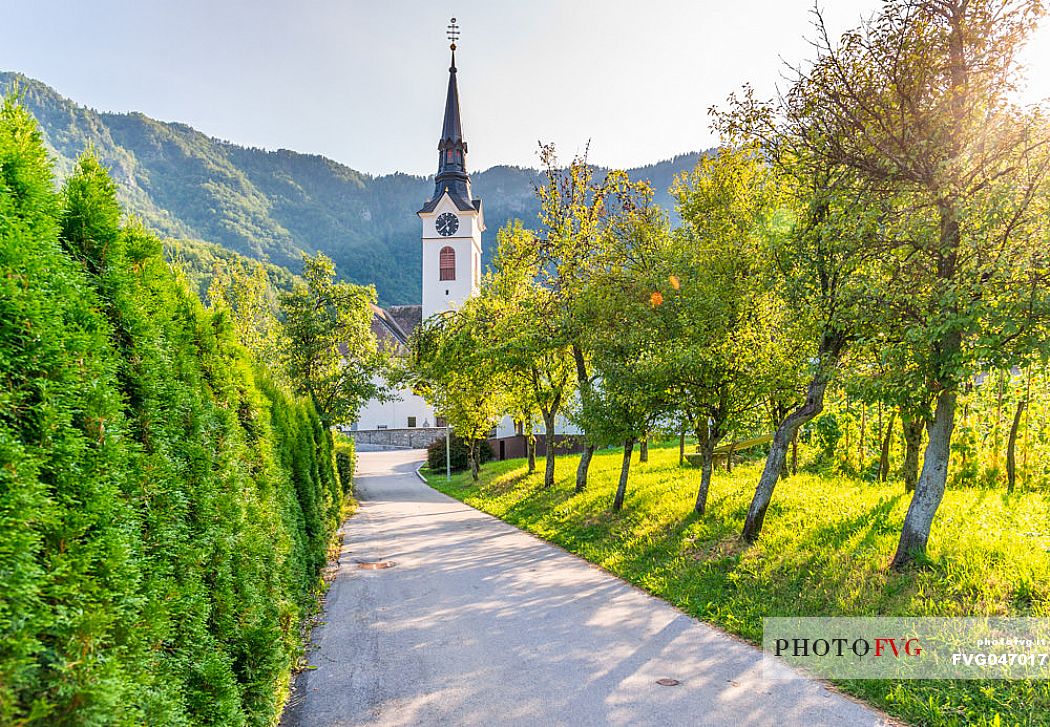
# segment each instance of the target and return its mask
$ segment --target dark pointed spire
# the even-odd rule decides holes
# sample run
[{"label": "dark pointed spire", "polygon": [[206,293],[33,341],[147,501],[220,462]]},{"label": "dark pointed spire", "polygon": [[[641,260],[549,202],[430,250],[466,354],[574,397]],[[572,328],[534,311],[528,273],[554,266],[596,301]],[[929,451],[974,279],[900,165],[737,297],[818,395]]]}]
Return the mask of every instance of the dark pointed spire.
[{"label": "dark pointed spire", "polygon": [[457,84],[456,77],[457,69],[455,63],[455,44],[451,46],[452,52],[451,65],[449,69],[450,74],[447,93],[441,140],[457,140],[462,141],[462,132]]},{"label": "dark pointed spire", "polygon": [[442,131],[438,146],[439,154],[438,172],[435,178],[435,193],[432,201],[436,202],[446,190],[461,209],[472,208],[470,181],[466,169],[467,145],[463,138],[457,82],[457,71],[455,60],[456,41],[459,35],[456,19],[452,18],[448,30],[451,53],[451,64]]}]

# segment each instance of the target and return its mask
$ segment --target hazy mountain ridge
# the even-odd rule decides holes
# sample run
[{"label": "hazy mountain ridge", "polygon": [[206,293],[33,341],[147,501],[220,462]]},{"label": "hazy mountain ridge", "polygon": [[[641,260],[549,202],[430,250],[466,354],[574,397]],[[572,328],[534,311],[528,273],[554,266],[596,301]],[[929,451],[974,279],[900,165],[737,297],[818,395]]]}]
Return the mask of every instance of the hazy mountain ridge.
[{"label": "hazy mountain ridge", "polygon": [[[103,113],[76,104],[45,84],[15,73],[0,72],[0,94],[6,95],[16,84],[26,106],[38,119],[61,176],[68,172],[77,156],[91,145],[118,182],[122,203],[145,222],[166,236],[210,241],[240,253],[298,270],[300,251],[323,251],[335,261],[342,276],[357,283],[374,283],[383,303],[412,303],[420,300],[419,222],[414,213],[433,192],[432,178],[400,173],[377,176],[359,172],[323,156],[246,147],[207,136],[185,124],[158,121],[139,113]],[[484,199],[488,232],[485,236],[485,263],[490,262],[496,246],[496,230],[515,217],[532,224],[537,210],[533,189],[541,174],[536,170],[510,166],[498,166],[471,175],[475,194]],[[657,191],[657,202],[670,210],[673,206],[666,190],[677,173],[694,167],[700,154],[694,152],[629,171],[633,178],[648,179]]]}]

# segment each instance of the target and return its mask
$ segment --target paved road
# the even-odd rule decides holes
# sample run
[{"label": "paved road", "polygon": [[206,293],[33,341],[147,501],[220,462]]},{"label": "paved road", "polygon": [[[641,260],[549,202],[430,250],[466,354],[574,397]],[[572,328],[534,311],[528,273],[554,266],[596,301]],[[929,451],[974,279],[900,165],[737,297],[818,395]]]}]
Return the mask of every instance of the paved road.
[{"label": "paved road", "polygon": [[[577,558],[428,488],[413,473],[423,455],[422,451],[361,453],[357,482],[361,509],[347,524],[338,573],[327,598],[325,624],[315,631],[310,663],[318,668],[301,674],[282,724],[292,727],[326,727],[338,725],[777,725],[885,725],[885,717],[811,681],[762,681],[757,650],[691,618]],[[396,561],[386,570],[361,570],[355,561]],[[657,686],[660,678],[680,679],[680,686]]]}]

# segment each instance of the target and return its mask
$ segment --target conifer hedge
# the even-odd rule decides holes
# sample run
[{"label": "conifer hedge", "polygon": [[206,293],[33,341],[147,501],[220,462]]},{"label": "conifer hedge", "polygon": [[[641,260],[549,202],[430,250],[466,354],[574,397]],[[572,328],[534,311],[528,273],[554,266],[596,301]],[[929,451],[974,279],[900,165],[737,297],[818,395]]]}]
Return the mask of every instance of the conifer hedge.
[{"label": "conifer hedge", "polygon": [[32,116],[9,98],[0,109],[0,724],[93,725],[267,725],[276,719],[289,669],[300,648],[300,624],[314,599],[329,540],[337,524],[344,496],[335,465],[332,438],[310,402],[295,397],[249,359],[224,311],[208,309],[164,261],[160,242],[135,222],[122,223],[113,182],[92,155],[84,156],[60,193],[55,191],[50,161]]}]

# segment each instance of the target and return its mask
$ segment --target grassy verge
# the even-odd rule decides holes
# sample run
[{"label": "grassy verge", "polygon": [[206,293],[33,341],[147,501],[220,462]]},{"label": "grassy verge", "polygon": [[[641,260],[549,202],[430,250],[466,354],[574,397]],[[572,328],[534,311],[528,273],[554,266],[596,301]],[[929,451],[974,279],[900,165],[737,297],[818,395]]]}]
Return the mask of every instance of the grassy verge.
[{"label": "grassy verge", "polygon": [[[542,489],[542,471],[528,476],[523,460],[487,464],[476,487],[465,472],[446,483],[443,474],[427,477],[432,487],[559,545],[662,598],[693,615],[757,643],[761,640],[762,616],[803,615],[870,615],[949,616],[979,614],[1050,616],[1050,498],[1040,493],[1007,494],[983,489],[950,490],[939,513],[926,568],[900,575],[887,571],[908,502],[900,483],[876,484],[842,478],[800,474],[779,485],[759,544],[745,549],[737,538],[761,465],[744,465],[713,477],[709,514],[700,518],[691,513],[699,471],[678,466],[677,448],[652,448],[649,462],[634,464],[624,513],[610,512],[621,453],[604,451],[592,461],[589,491],[575,496],[572,490],[577,457],[559,458],[555,488]],[[838,686],[898,717],[918,725],[1050,725],[1050,683],[1043,681],[844,681]]]}]

